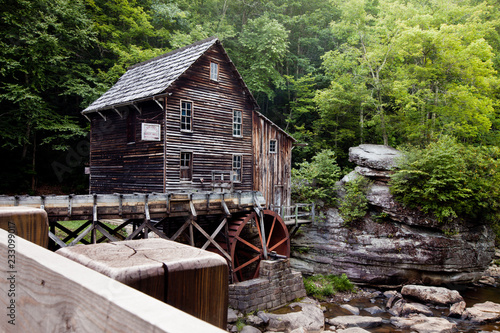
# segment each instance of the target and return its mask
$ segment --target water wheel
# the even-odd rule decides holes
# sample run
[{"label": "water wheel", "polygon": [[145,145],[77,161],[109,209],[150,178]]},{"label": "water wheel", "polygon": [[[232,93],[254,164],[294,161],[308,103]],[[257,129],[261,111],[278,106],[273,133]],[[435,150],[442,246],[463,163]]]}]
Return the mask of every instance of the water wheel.
[{"label": "water wheel", "polygon": [[264,230],[261,230],[261,225],[258,217],[255,212],[250,212],[240,215],[234,216],[228,223],[228,231],[226,237],[221,237],[215,238],[222,247],[227,250],[231,257],[231,269],[233,282],[239,282],[258,277],[260,265],[260,261],[264,259],[264,248],[266,248],[268,254],[290,257],[290,240],[288,231],[283,221],[279,215],[273,211],[269,210],[263,210],[263,218]]}]

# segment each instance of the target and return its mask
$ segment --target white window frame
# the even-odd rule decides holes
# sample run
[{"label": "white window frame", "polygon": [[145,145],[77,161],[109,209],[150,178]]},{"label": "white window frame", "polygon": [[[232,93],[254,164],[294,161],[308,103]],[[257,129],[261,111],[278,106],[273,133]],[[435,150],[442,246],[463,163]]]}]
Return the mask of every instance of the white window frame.
[{"label": "white window frame", "polygon": [[[193,152],[189,151],[181,151],[179,157],[179,167],[180,165],[179,172],[179,178],[181,182],[192,182],[193,178]],[[183,168],[184,169],[189,169],[190,171],[190,178],[185,178],[181,177]],[[189,159],[182,158],[185,156],[189,156]],[[188,165],[184,165],[186,161],[188,161]]]},{"label": "white window frame", "polygon": [[233,137],[242,137],[243,130],[242,125],[243,125],[242,122],[243,113],[241,110],[235,109],[233,111],[233,119],[232,123],[233,123],[232,129],[233,133]]},{"label": "white window frame", "polygon": [[218,82],[219,80],[219,64],[216,62],[210,62],[210,80]]},{"label": "white window frame", "polygon": [[242,182],[243,168],[243,155],[239,154],[233,154],[232,157],[232,172],[233,170],[232,177],[232,182],[235,183],[240,183]]},{"label": "white window frame", "polygon": [[[194,108],[194,104],[192,101],[186,100],[181,100],[180,103],[180,129],[182,132],[186,132],[190,133],[193,132],[193,124]],[[190,105],[190,115],[183,115],[183,110],[189,110],[183,105]],[[189,119],[189,122],[186,122],[186,119]],[[184,125],[189,125],[189,129],[188,127]]]},{"label": "white window frame", "polygon": [[271,139],[269,142],[269,153],[274,154],[278,153],[277,152],[277,140],[275,139]]}]

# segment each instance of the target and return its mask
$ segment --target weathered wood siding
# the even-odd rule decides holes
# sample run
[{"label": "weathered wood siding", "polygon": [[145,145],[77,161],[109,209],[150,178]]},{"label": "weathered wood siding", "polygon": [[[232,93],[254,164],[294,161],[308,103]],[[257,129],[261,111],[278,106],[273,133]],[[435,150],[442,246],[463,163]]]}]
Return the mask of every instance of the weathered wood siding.
[{"label": "weathered wood siding", "polygon": [[[145,192],[163,192],[164,133],[163,129],[164,115],[159,106],[154,102],[145,102],[140,104],[141,114],[134,107],[122,107],[118,109],[122,116],[112,110],[108,110],[101,112],[106,118],[106,121],[96,113],[91,115],[90,191],[94,193],[111,193],[118,192],[122,193]],[[162,136],[161,141],[141,141],[141,126],[142,122],[162,124]],[[129,113],[135,113],[135,143],[128,142],[127,130]]]},{"label": "weathered wood siding", "polygon": [[[234,183],[234,190],[252,190],[252,118],[253,106],[242,88],[220,46],[214,45],[177,80],[168,91],[172,93],[167,100],[167,118],[166,135],[168,143],[166,149],[166,191],[184,189],[201,189],[210,190],[211,175],[213,170],[231,172],[233,154],[242,154],[242,178],[241,183]],[[182,132],[180,128],[180,109],[181,101],[189,101],[193,103],[192,133]],[[180,152],[192,152],[193,162],[192,181],[184,182],[180,180]],[[233,137],[233,110],[242,110],[242,137]],[[215,62],[219,64],[219,78],[217,82],[210,80],[210,62]],[[199,181],[202,177],[204,182]]]},{"label": "weathered wood siding", "polygon": [[[286,133],[279,129],[268,120],[256,112],[254,112],[253,119],[253,152],[255,160],[254,163],[254,186],[253,190],[260,191],[264,196],[268,205],[282,205],[289,206],[291,202],[291,195],[290,191],[291,179],[291,159],[293,140]],[[276,153],[271,153],[269,149],[271,140],[276,140]]]}]

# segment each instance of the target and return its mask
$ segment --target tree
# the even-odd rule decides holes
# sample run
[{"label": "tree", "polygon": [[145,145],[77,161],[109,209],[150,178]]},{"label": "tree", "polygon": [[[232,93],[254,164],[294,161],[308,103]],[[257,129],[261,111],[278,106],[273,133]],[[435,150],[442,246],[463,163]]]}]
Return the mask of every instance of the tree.
[{"label": "tree", "polygon": [[[494,55],[491,47],[484,37],[488,35],[499,22],[486,21],[491,9],[483,3],[476,5],[452,1],[425,4],[415,1],[402,2],[395,0],[382,0],[378,6],[363,0],[338,3],[342,13],[341,21],[332,23],[332,29],[346,41],[336,50],[327,52],[323,59],[325,68],[332,78],[332,86],[317,95],[323,120],[332,119],[342,113],[342,105],[353,110],[361,109],[360,124],[377,123],[384,144],[397,144],[408,140],[421,143],[430,142],[435,134],[444,133],[455,136],[464,141],[479,143],[489,134],[493,120],[497,118],[495,107],[495,93],[499,82],[493,63]],[[350,97],[360,97],[349,100],[347,93],[354,92]]]},{"label": "tree", "polygon": [[0,30],[0,75],[1,79],[0,92],[1,111],[0,134],[3,149],[18,150],[22,164],[30,160],[31,168],[27,172],[32,174],[31,189],[34,190],[36,185],[36,156],[38,147],[50,144],[53,149],[65,149],[69,139],[84,135],[84,131],[73,117],[78,113],[79,103],[94,92],[90,85],[93,79],[92,69],[84,59],[96,38],[92,30],[92,23],[86,15],[84,5],[79,1],[60,0],[56,3],[42,0],[34,1],[13,0],[5,2],[1,9]]},{"label": "tree", "polygon": [[264,14],[263,16],[248,21],[238,39],[238,44],[241,45],[237,59],[239,59],[237,65],[241,70],[242,76],[252,92],[259,97],[259,95],[272,99],[275,95],[275,90],[284,87],[286,81],[283,76],[279,71],[278,66],[282,64],[285,58],[288,48],[288,34],[283,25],[276,20],[270,19],[268,15]]}]

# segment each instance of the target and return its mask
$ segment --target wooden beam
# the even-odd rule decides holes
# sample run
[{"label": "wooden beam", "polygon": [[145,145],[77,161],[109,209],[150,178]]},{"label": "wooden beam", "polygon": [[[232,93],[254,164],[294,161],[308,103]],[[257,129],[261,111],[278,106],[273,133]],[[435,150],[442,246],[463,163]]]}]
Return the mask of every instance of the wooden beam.
[{"label": "wooden beam", "polygon": [[205,244],[200,248],[204,250],[208,247],[208,246],[210,243],[214,243],[215,242],[214,239],[226,224],[227,222],[227,218],[223,218],[223,219],[219,225],[216,229],[212,234]]},{"label": "wooden beam", "polygon": [[60,240],[57,236],[50,231],[49,232],[48,234],[50,239],[51,239],[58,245],[62,248],[67,246],[64,242]]},{"label": "wooden beam", "polygon": [[216,242],[211,238],[211,236],[206,233],[195,221],[191,221],[191,226],[193,226],[201,232],[217,249],[230,261],[231,261],[231,258],[229,254]]}]

